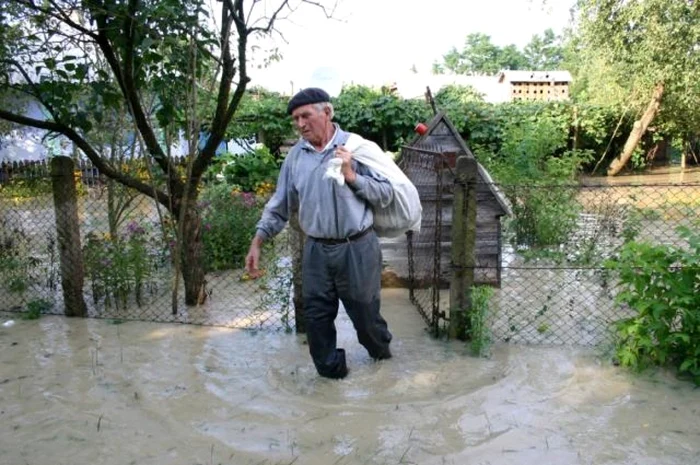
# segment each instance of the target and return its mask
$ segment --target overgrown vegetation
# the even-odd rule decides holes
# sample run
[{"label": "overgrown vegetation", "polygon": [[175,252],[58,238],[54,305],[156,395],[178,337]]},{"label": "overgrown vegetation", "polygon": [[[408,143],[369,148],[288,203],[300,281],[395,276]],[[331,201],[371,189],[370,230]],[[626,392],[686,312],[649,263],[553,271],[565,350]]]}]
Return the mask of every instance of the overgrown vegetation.
[{"label": "overgrown vegetation", "polygon": [[493,288],[486,286],[474,286],[471,290],[471,307],[469,316],[470,320],[469,332],[468,337],[470,349],[473,355],[478,356],[483,356],[487,354],[492,341],[488,321],[490,314],[489,302],[494,292]]},{"label": "overgrown vegetation", "polygon": [[516,244],[533,247],[557,246],[565,241],[576,226],[578,215],[577,189],[567,186],[572,186],[580,167],[590,154],[580,150],[566,150],[566,134],[553,118],[542,117],[535,120],[527,120],[512,123],[504,129],[503,142],[499,151],[481,158],[510,200],[514,214],[510,224]]},{"label": "overgrown vegetation", "polygon": [[697,223],[694,228],[680,227],[677,232],[688,242],[682,246],[676,246],[633,241],[624,245],[616,259],[607,261],[606,266],[618,274],[622,290],[617,296],[617,301],[627,306],[634,314],[617,322],[617,356],[621,364],[639,370],[655,365],[675,367],[681,375],[687,376],[700,386],[700,234]]},{"label": "overgrown vegetation", "polygon": [[124,231],[120,231],[116,236],[109,233],[104,234],[93,232],[87,233],[83,247],[83,255],[86,275],[90,280],[93,300],[96,304],[102,301],[106,307],[127,308],[132,298],[139,307],[143,304],[145,295],[156,290],[160,282],[156,272],[167,264],[169,254],[162,246],[163,242],[159,229],[151,225],[143,225],[132,220],[126,227]]},{"label": "overgrown vegetation", "polygon": [[255,233],[255,227],[259,219],[267,197],[266,193],[261,191],[259,196],[254,192],[242,192],[236,187],[225,183],[209,186],[202,194],[201,204],[203,221],[203,241],[207,267],[210,271],[214,270],[233,269],[242,267],[252,238]]},{"label": "overgrown vegetation", "polygon": [[249,152],[240,155],[224,154],[218,158],[209,171],[216,176],[221,176],[226,183],[232,188],[244,192],[255,192],[266,186],[272,186],[276,183],[280,168],[281,160],[273,155],[266,146],[258,146]]}]

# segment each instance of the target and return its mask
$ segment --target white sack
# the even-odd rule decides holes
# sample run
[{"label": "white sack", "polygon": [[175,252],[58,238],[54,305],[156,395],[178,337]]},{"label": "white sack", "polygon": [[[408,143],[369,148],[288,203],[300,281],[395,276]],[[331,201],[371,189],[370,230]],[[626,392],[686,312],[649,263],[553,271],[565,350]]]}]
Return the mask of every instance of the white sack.
[{"label": "white sack", "polygon": [[[396,164],[390,155],[384,153],[378,145],[371,141],[367,140],[356,134],[351,134],[344,146],[353,154],[353,158],[388,180],[394,189],[393,201],[385,208],[374,208],[374,227],[379,237],[395,238],[410,230],[416,233],[420,232],[422,208],[416,187]],[[339,171],[339,166],[333,168]]]}]

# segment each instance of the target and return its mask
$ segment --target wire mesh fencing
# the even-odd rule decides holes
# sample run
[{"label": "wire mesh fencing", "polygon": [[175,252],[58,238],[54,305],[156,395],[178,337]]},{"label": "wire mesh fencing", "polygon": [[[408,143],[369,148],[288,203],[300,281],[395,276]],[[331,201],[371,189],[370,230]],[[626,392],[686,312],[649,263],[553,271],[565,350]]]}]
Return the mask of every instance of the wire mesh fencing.
[{"label": "wire mesh fencing", "polygon": [[[444,321],[445,307],[441,302],[441,290],[449,289],[449,268],[444,266],[444,261],[450,257],[450,243],[442,240],[450,234],[450,229],[443,231],[443,216],[445,208],[451,208],[451,185],[452,179],[448,174],[450,169],[440,148],[434,145],[404,147],[398,163],[400,167],[414,183],[419,194],[423,211],[420,232],[409,232],[406,239],[409,292],[410,298],[432,333],[436,334]],[[444,226],[449,229],[449,221]]]},{"label": "wire mesh fencing", "polygon": [[[679,227],[699,228],[700,183],[635,185],[598,183],[507,185],[495,183],[483,167],[479,165],[471,195],[475,202],[473,222],[475,237],[465,261],[470,272],[469,286],[488,286],[493,290],[485,309],[470,308],[468,318],[486,319],[487,337],[494,341],[549,344],[600,345],[611,341],[616,322],[632,315],[630,309],[615,299],[623,290],[610,264],[616,261],[624,245],[633,242],[684,247],[690,245],[679,235]],[[455,235],[467,233],[457,226],[455,216],[459,210],[468,211],[468,204],[455,205],[458,182],[454,160],[449,153],[437,147],[404,147],[400,161],[402,168],[418,188],[424,211],[421,231],[407,236],[407,256],[411,299],[433,335],[447,334],[460,310],[455,307],[455,274],[466,265],[455,262]]]},{"label": "wire mesh fencing", "polygon": [[[0,311],[20,312],[27,317],[40,314],[67,314],[84,304],[86,316],[110,319],[160,321],[283,331],[295,331],[293,258],[300,239],[288,228],[263,250],[264,278],[251,281],[244,271],[245,255],[267,195],[236,191],[224,184],[205,185],[198,204],[200,240],[196,245],[174,240],[177,223],[165,207],[148,197],[107,180],[86,166],[75,170],[74,182],[78,193],[75,213],[55,208],[51,181],[32,167],[29,177],[17,169],[0,183]],[[613,324],[631,312],[615,300],[622,288],[606,263],[617,259],[623,245],[632,241],[687,247],[678,227],[697,228],[700,208],[700,183],[629,185],[625,184],[511,185],[495,184],[481,166],[476,184],[476,235],[472,259],[473,285],[493,288],[486,317],[491,340],[507,342],[594,345],[610,341]],[[455,198],[455,158],[436,146],[406,148],[398,162],[417,187],[423,207],[422,230],[393,245],[393,257],[401,275],[406,275],[411,300],[433,334],[443,334],[450,324],[450,285],[455,268],[453,249]],[[57,223],[74,213],[76,236],[57,236]],[[199,304],[188,304],[186,289],[197,276],[196,269],[201,270]],[[198,251],[185,260],[181,249]]]},{"label": "wire mesh fencing", "polygon": [[688,248],[688,243],[679,234],[679,227],[697,228],[700,209],[700,183],[693,184],[605,185],[499,186],[513,201],[513,215],[503,221],[508,237],[503,251],[501,287],[494,292],[490,313],[490,326],[494,339],[501,341],[558,344],[596,345],[611,341],[616,322],[633,314],[630,309],[615,300],[622,290],[616,275],[606,263],[617,262],[624,244],[632,242]]},{"label": "wire mesh fencing", "polygon": [[[75,314],[75,308],[65,308],[66,276],[79,284],[80,294],[70,307],[85,305],[85,316],[118,320],[140,320],[226,326],[240,328],[293,331],[296,327],[292,302],[292,257],[288,230],[283,231],[275,240],[266,244],[262,256],[263,278],[251,280],[244,270],[245,255],[267,196],[234,191],[225,185],[205,187],[198,204],[200,244],[176,242],[177,223],[167,210],[150,198],[100,177],[86,179],[76,173],[77,199],[77,235],[69,242],[57,235],[57,221],[67,213],[61,208],[55,208],[53,196],[46,177],[19,178],[4,183],[0,192],[0,311],[22,312],[25,317],[41,314]],[[186,289],[198,275],[192,269],[202,269],[196,305],[188,305]],[[183,249],[196,249],[199,253],[189,254]]]}]

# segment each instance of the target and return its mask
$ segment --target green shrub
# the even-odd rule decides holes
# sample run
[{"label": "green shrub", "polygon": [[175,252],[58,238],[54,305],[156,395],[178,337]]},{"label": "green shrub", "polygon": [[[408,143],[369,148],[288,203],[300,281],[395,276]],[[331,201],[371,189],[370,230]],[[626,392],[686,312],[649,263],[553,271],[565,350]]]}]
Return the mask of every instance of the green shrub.
[{"label": "green shrub", "polygon": [[558,121],[544,116],[536,120],[528,120],[510,125],[506,128],[502,148],[495,154],[486,152],[477,154],[508,197],[512,205],[513,217],[508,225],[517,244],[535,247],[557,246],[565,241],[576,226],[579,208],[575,197],[578,191],[574,186],[575,177],[581,165],[590,154],[566,149],[567,133]]},{"label": "green shrub", "polygon": [[156,269],[163,265],[161,236],[154,227],[144,226],[132,220],[126,227],[125,233],[115,236],[91,232],[86,235],[83,250],[86,275],[91,281],[94,302],[104,298],[106,306],[110,306],[112,302],[126,308],[128,296],[133,295],[138,305],[142,305],[143,289],[153,281]]},{"label": "green shrub", "polygon": [[253,193],[240,191],[226,184],[210,185],[202,194],[202,207],[203,241],[206,260],[206,266],[208,270],[218,270],[242,267],[252,238],[255,233],[255,227],[261,215],[265,199]]},{"label": "green shrub", "polygon": [[491,336],[488,324],[489,312],[489,302],[494,292],[493,288],[486,286],[474,286],[471,291],[471,297],[470,326],[469,332],[470,348],[473,355],[478,356],[485,356],[491,343]]},{"label": "green shrub", "polygon": [[268,148],[262,146],[249,153],[241,155],[228,155],[221,157],[217,163],[224,177],[226,183],[231,186],[236,186],[240,190],[244,192],[254,192],[261,184],[268,183],[275,184],[279,174],[280,164],[278,160],[271,154]]},{"label": "green shrub", "polygon": [[52,305],[50,301],[43,299],[36,299],[28,302],[27,307],[27,312],[23,315],[23,319],[30,320],[39,319],[42,313],[47,311],[51,309]]},{"label": "green shrub", "polygon": [[639,370],[655,365],[676,367],[681,374],[691,377],[695,383],[700,385],[700,232],[682,226],[678,231],[688,242],[687,248],[668,245],[655,245],[643,242],[629,242],[623,246],[618,259],[606,261],[606,266],[619,274],[622,290],[616,297],[618,302],[628,305],[636,314],[616,322],[617,336],[616,351],[621,364]]}]

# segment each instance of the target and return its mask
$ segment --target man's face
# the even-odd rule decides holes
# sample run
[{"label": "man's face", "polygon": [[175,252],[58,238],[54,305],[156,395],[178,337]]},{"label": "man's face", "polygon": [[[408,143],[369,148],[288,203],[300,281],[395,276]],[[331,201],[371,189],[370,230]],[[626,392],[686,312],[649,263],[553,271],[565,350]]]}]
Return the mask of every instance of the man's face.
[{"label": "man's face", "polygon": [[309,104],[297,108],[293,110],[292,115],[295,127],[303,138],[313,144],[317,144],[324,139],[330,119],[327,111],[317,109],[316,104]]}]

